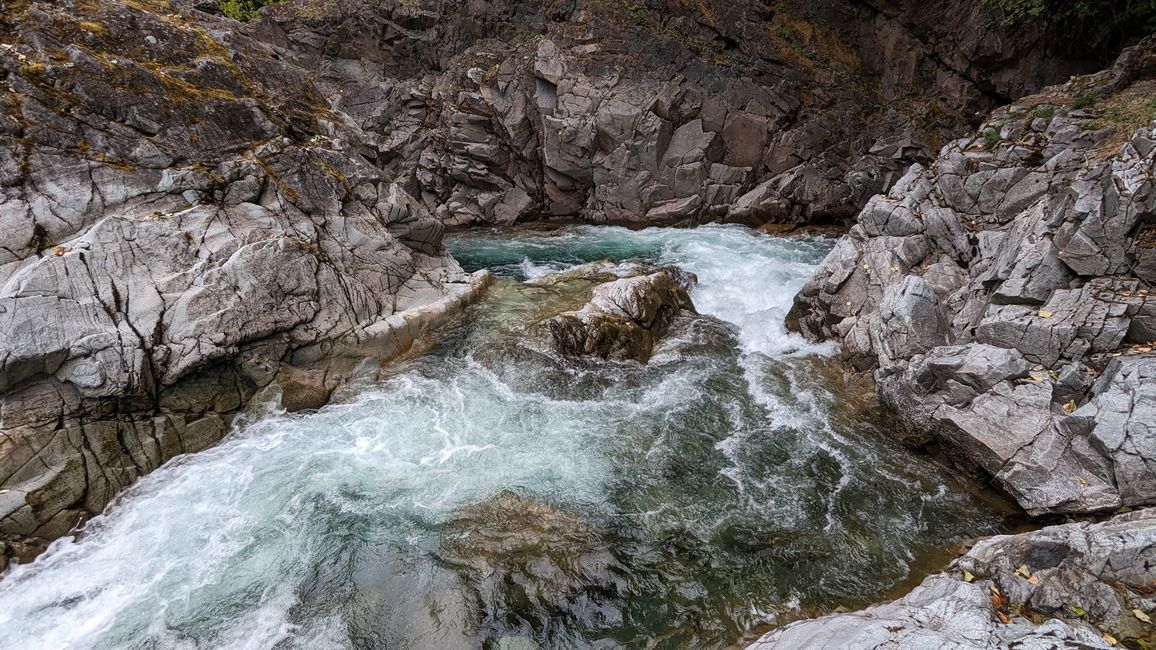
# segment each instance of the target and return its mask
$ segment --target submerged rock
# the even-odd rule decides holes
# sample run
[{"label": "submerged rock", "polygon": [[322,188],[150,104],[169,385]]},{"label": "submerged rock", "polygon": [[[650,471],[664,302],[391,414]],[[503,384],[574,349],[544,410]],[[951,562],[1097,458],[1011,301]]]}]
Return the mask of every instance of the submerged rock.
[{"label": "submerged rock", "polygon": [[462,576],[481,611],[481,635],[499,641],[499,647],[524,647],[520,636],[531,637],[584,624],[601,609],[612,610],[611,598],[616,595],[624,570],[612,553],[610,543],[599,529],[577,515],[505,489],[491,498],[465,508],[444,525],[439,557]]},{"label": "submerged rock", "polygon": [[751,650],[793,650],[797,648],[843,650],[888,647],[936,650],[944,648],[975,649],[1016,648],[1109,648],[1117,644],[1150,643],[1156,630],[1150,620],[1156,608],[1151,596],[1156,585],[1151,568],[1156,555],[1156,510],[1149,509],[1117,516],[1103,523],[1081,523],[1052,526],[1033,533],[993,537],[980,542],[945,572],[931,576],[903,598],[859,611],[793,623],[769,633],[747,648]]},{"label": "submerged rock", "polygon": [[567,356],[594,356],[602,358],[648,360],[658,340],[664,336],[675,317],[683,313],[696,313],[686,289],[695,281],[693,275],[673,268],[656,268],[638,264],[612,266],[597,263],[567,273],[568,278],[610,272],[624,277],[595,286],[590,301],[579,310],[562,313],[540,323],[539,327],[548,334],[556,350]]}]

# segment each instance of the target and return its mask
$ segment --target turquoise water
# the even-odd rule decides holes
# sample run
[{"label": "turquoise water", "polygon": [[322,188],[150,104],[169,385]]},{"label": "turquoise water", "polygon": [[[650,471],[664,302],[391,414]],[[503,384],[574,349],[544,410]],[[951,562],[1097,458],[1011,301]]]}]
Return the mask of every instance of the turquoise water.
[{"label": "turquoise water", "polygon": [[[272,414],[249,421],[214,449],[172,462],[131,488],[77,539],[60,541],[34,564],[14,568],[0,584],[0,648],[412,648],[723,647],[776,620],[875,600],[943,560],[945,549],[970,537],[1001,531],[1001,520],[933,462],[890,442],[868,391],[845,384],[827,346],[809,344],[781,327],[792,296],[831,245],[828,241],[768,237],[740,227],[709,226],[693,230],[574,227],[555,232],[477,231],[452,237],[447,243],[466,269],[489,268],[504,279],[430,350],[346,402],[304,414]],[[605,256],[680,265],[700,278],[692,296],[700,312],[718,318],[679,321],[649,363],[564,361],[527,344],[527,326],[551,312],[583,302],[587,286],[531,286],[520,281]]]}]

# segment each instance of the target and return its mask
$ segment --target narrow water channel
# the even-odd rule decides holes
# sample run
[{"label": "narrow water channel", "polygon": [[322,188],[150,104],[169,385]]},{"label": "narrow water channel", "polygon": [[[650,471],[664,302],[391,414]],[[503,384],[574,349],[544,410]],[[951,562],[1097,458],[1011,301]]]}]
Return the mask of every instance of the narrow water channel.
[{"label": "narrow water channel", "polygon": [[[388,378],[317,412],[254,418],[212,450],[175,460],[135,485],[77,540],[62,540],[32,565],[16,567],[0,583],[0,646],[7,648],[706,648],[733,645],[756,627],[778,619],[867,603],[943,561],[945,551],[968,538],[1001,531],[1003,519],[932,462],[889,441],[869,391],[845,382],[829,347],[810,345],[781,326],[792,297],[831,245],[823,240],[772,238],[740,227],[710,226],[693,230],[575,227],[553,232],[478,231],[452,236],[448,244],[466,269],[489,268],[500,278],[490,293],[426,352],[397,367]],[[522,282],[585,262],[609,257],[675,264],[699,276],[692,297],[700,312],[718,317],[676,330],[648,363],[564,361],[520,345],[527,323],[583,303],[589,287]]]}]

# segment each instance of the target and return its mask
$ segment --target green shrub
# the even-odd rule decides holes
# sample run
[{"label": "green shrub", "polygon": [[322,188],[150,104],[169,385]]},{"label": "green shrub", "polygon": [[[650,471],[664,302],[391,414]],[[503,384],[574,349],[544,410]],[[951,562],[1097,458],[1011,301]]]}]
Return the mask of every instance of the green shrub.
[{"label": "green shrub", "polygon": [[640,26],[644,25],[648,22],[649,14],[645,6],[636,2],[627,2],[625,5],[629,12],[632,20],[635,24]]},{"label": "green shrub", "polygon": [[984,147],[989,150],[993,149],[1001,140],[1000,131],[994,127],[989,127],[984,133],[983,137],[984,139]]},{"label": "green shrub", "polygon": [[223,15],[241,22],[247,22],[257,17],[259,8],[282,1],[284,0],[216,0],[216,4]]},{"label": "green shrub", "polygon": [[1042,21],[1062,36],[1069,49],[1095,54],[1113,53],[1123,44],[1150,34],[1156,29],[1156,0],[980,0],[983,4],[1001,11],[1005,24],[1016,25],[1038,20]]},{"label": "green shrub", "polygon": [[1095,92],[1089,92],[1081,92],[1074,97],[1071,104],[1074,109],[1081,109],[1089,107],[1096,103],[1100,96]]}]

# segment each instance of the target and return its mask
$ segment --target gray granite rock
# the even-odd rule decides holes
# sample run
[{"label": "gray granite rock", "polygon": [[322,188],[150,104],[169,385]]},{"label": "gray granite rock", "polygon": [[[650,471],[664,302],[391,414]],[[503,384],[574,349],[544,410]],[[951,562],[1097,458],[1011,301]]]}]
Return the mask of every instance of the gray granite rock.
[{"label": "gray granite rock", "polygon": [[317,408],[352,361],[340,358],[346,353],[386,359],[404,350],[422,330],[478,292],[486,278],[466,275],[440,245],[444,226],[416,199],[364,155],[376,149],[376,136],[354,125],[348,115],[330,108],[306,71],[278,60],[269,47],[234,30],[235,22],[198,14],[155,12],[137,4],[28,3],[5,15],[5,48],[0,56],[0,98],[15,125],[0,132],[0,259],[0,538],[7,548],[37,546],[66,533],[83,518],[100,511],[119,491],[174,456],[207,448],[229,432],[233,416],[256,394],[275,384],[285,408]]},{"label": "gray granite rock", "polygon": [[538,327],[551,342],[553,349],[564,355],[573,357],[592,356],[603,358],[630,359],[645,362],[676,316],[696,313],[687,290],[694,281],[694,276],[673,268],[658,268],[640,264],[615,265],[606,263],[594,263],[560,274],[565,278],[597,276],[608,272],[620,278],[593,286],[590,301],[578,310],[566,312],[542,321]]},{"label": "gray granite rock", "polygon": [[[1122,505],[1156,504],[1156,475],[1144,460],[1156,437],[1148,425],[1151,384],[1147,352],[1156,338],[1147,268],[1151,239],[1144,221],[1156,208],[1150,179],[1156,164],[1156,123],[1141,127],[1123,141],[1099,124],[1095,110],[1036,109],[1027,128],[1023,106],[997,110],[975,137],[949,143],[931,165],[915,165],[885,194],[870,199],[849,234],[842,238],[797,296],[787,323],[812,339],[840,339],[844,356],[858,370],[875,369],[880,399],[902,416],[897,432],[911,444],[938,443],[961,466],[986,474],[1031,514],[1101,512]],[[1052,100],[1054,93],[1024,100],[1024,106]],[[1112,74],[1123,73],[1131,59],[1125,56]],[[1072,80],[1071,84],[1099,83],[1096,78]]]},{"label": "gray granite rock", "polygon": [[968,649],[1025,648],[1109,648],[1118,643],[1129,644],[1153,634],[1153,625],[1145,621],[1156,607],[1149,597],[1153,584],[1151,566],[1156,547],[1156,511],[1150,509],[1119,515],[1101,523],[1081,523],[1050,526],[1036,532],[984,539],[952,564],[947,571],[930,576],[903,598],[862,610],[792,623],[765,635],[747,648],[754,650],[887,648]]},{"label": "gray granite rock", "polygon": [[[899,0],[829,0],[792,6],[737,2],[632,6],[579,1],[543,6],[519,0],[408,2],[352,0],[327,3],[277,3],[248,30],[305,69],[314,70],[328,101],[364,129],[381,134],[376,160],[447,224],[505,223],[555,216],[605,223],[693,224],[711,221],[800,223],[849,219],[875,194],[890,187],[910,163],[932,159],[930,141],[951,139],[969,130],[971,118],[996,104],[990,88],[1015,95],[1090,68],[1083,55],[1061,55],[1040,46],[1065,37],[1037,26],[1010,28],[994,12],[945,0],[932,0],[917,8]],[[988,198],[1011,184],[1025,197],[1041,189],[1025,173],[987,183]],[[803,27],[808,36],[768,34],[770,20]],[[926,103],[909,101],[916,95],[934,98]]]}]

